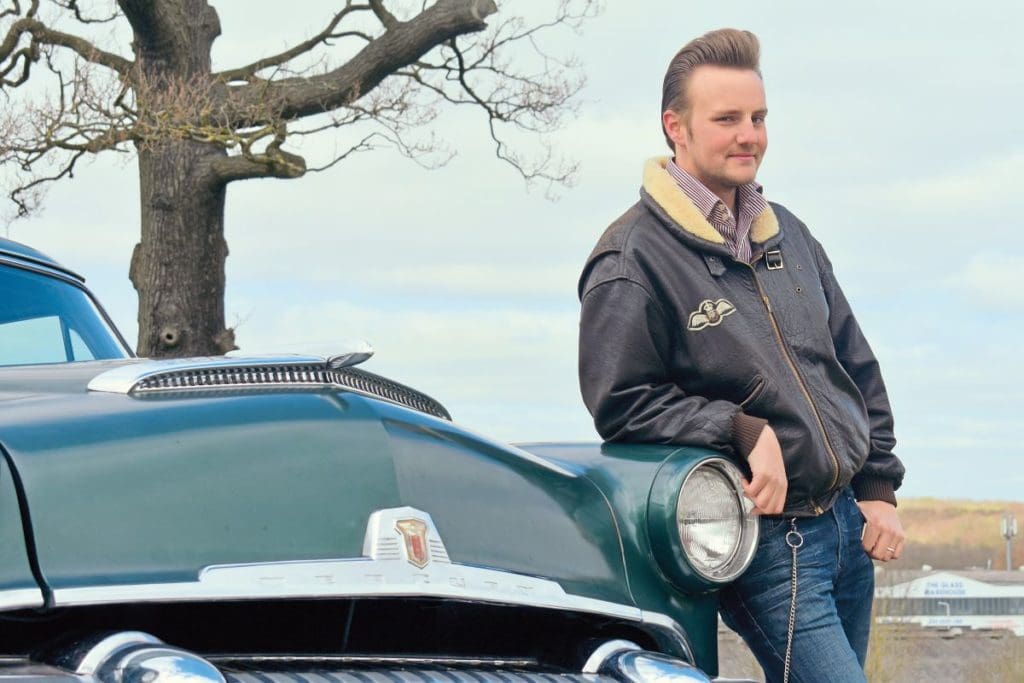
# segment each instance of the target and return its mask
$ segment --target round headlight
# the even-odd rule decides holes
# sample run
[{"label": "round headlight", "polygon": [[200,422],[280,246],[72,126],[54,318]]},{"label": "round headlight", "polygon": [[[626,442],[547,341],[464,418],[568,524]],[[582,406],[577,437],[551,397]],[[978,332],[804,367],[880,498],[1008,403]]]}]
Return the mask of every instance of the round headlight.
[{"label": "round headlight", "polygon": [[758,526],[756,517],[750,514],[754,505],[744,496],[739,472],[735,465],[723,459],[716,458],[704,461],[692,469],[680,487],[676,507],[676,521],[680,543],[692,568],[703,578],[716,583],[728,582],[737,577],[750,563],[758,540]]}]

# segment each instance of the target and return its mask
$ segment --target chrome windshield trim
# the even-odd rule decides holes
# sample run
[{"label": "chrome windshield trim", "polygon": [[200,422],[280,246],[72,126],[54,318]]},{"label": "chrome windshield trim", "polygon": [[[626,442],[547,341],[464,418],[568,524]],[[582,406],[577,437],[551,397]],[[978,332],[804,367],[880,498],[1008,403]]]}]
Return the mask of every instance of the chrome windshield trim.
[{"label": "chrome windshield trim", "polygon": [[42,607],[44,604],[44,599],[41,590],[37,588],[29,588],[25,589],[20,589],[0,590],[0,611],[9,611],[21,609],[28,609]]},{"label": "chrome windshield trim", "polygon": [[98,392],[128,394],[143,380],[166,373],[187,371],[250,366],[270,367],[297,364],[326,364],[326,359],[315,356],[288,355],[248,357],[202,357],[156,360],[144,360],[115,368],[102,373],[93,378],[87,386],[88,390]]},{"label": "chrome windshield trim", "polygon": [[0,250],[0,264],[13,266],[65,279],[79,285],[85,283],[85,278],[77,273],[54,262],[45,261],[15,252]]}]

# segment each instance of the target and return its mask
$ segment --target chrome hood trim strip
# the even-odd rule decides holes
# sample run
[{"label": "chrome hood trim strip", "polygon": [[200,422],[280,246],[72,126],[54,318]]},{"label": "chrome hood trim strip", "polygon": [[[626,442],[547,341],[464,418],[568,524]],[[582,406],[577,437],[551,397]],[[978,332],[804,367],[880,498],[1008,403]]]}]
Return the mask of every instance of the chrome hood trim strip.
[{"label": "chrome hood trim strip", "polygon": [[635,607],[567,594],[556,581],[487,568],[438,561],[421,570],[399,566],[404,560],[361,559],[300,561],[244,565],[225,565],[205,567],[194,582],[110,585],[54,589],[53,604],[57,607],[101,604],[315,598],[381,597],[431,597],[587,612],[643,621],[642,611]]},{"label": "chrome hood trim strip", "polygon": [[199,571],[196,580],[183,582],[89,586],[66,588],[54,587],[53,606],[140,602],[278,599],[329,597],[358,597],[421,596],[596,612],[641,621],[641,611],[634,607],[568,595],[558,583],[552,580],[490,568],[452,562],[438,529],[429,513],[409,506],[376,510],[369,516],[364,538],[363,556],[355,558],[304,560],[207,566]]},{"label": "chrome hood trim strip", "polygon": [[357,558],[290,561],[207,566],[199,571],[195,581],[91,586],[53,589],[53,607],[69,607],[106,604],[370,597],[426,597],[587,613],[631,621],[652,633],[663,647],[693,663],[692,649],[684,629],[669,616],[630,605],[570,594],[555,580],[490,568],[452,562],[442,537],[428,512],[407,506],[373,511],[367,523],[362,557]]},{"label": "chrome hood trim strip", "polygon": [[0,590],[0,612],[13,610],[38,608],[44,606],[44,599],[41,590],[37,588],[30,588],[26,589],[22,589]]},{"label": "chrome hood trim strip", "polygon": [[450,421],[451,416],[441,403],[423,393],[394,381],[353,367],[373,356],[373,351],[368,344],[360,343],[345,352],[325,358],[313,356],[205,357],[163,360],[146,360],[121,366],[93,377],[87,385],[88,391],[142,397],[156,395],[185,396],[206,395],[267,390],[337,390],[350,392],[382,400]]},{"label": "chrome hood trim strip", "polygon": [[425,597],[591,613],[637,622],[657,631],[663,640],[689,656],[690,650],[684,631],[668,617],[643,611],[635,606],[568,594],[557,581],[502,570],[452,562],[439,531],[428,512],[407,506],[374,511],[367,523],[362,557],[356,558],[221,565],[213,565],[201,569],[195,581],[54,588],[52,598],[55,607],[125,603],[369,597]]}]

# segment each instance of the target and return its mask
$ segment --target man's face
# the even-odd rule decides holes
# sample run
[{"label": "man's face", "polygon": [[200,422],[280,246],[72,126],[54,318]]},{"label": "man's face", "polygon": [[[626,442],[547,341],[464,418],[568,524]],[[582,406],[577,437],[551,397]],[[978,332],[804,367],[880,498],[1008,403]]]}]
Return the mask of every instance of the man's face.
[{"label": "man's face", "polygon": [[767,111],[764,88],[761,79],[755,71],[704,65],[694,70],[688,84],[688,111],[683,115],[670,111],[664,113],[663,120],[667,132],[675,144],[677,164],[700,181],[716,195],[734,197],[734,188],[753,181],[767,147],[767,134],[765,122]]}]

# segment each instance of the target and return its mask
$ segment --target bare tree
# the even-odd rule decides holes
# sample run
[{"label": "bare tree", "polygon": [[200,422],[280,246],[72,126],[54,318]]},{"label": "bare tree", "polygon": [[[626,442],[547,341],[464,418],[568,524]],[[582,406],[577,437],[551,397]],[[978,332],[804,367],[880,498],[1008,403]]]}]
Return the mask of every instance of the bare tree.
[{"label": "bare tree", "polygon": [[[532,159],[510,142],[518,134],[543,135],[558,129],[582,83],[572,60],[560,60],[543,49],[544,33],[575,28],[596,10],[596,0],[553,1],[550,21],[531,24],[512,16],[489,27],[484,21],[498,10],[493,0],[343,0],[320,32],[290,48],[247,65],[213,72],[210,49],[221,30],[217,11],[205,0],[111,0],[88,3],[77,0],[12,0],[0,13],[5,32],[0,48],[0,89],[8,98],[0,119],[0,159],[16,215],[25,216],[38,207],[50,182],[72,177],[79,160],[102,152],[119,151],[137,154],[141,199],[141,237],[132,255],[130,278],[139,295],[139,355],[172,356],[219,354],[234,349],[234,334],[224,321],[225,262],[228,251],[223,232],[226,186],[233,181],[254,178],[294,179],[332,166],[352,154],[389,144],[422,163],[443,163],[443,147],[417,133],[442,107],[466,105],[480,110],[497,156],[530,181],[565,184],[576,169],[546,152]],[[337,152],[314,168],[296,151],[296,142],[306,135],[332,135],[337,142]],[[131,57],[119,53],[115,37],[118,22],[127,22],[132,34]]]}]

